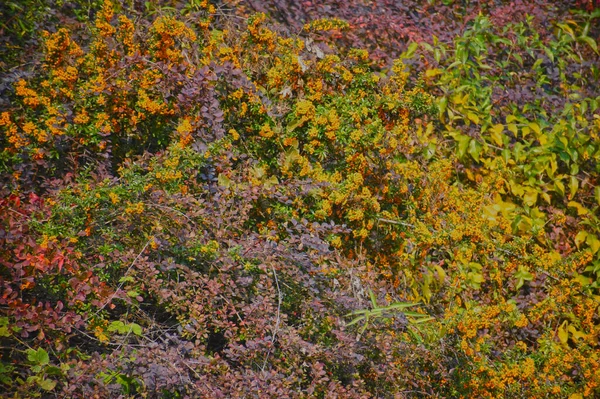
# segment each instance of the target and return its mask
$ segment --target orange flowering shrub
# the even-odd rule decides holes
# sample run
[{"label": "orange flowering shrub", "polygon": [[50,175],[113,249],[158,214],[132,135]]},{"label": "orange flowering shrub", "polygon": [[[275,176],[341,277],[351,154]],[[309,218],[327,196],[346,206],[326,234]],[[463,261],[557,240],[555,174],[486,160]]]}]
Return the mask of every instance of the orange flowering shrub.
[{"label": "orange flowering shrub", "polygon": [[[18,81],[15,88],[16,102],[21,106],[2,114],[2,127],[5,137],[2,158],[9,160],[9,165],[18,170],[24,164],[19,160],[24,157],[33,158],[38,164],[59,174],[79,165],[88,163],[91,158],[109,158],[114,168],[126,157],[146,151],[156,151],[166,147],[172,138],[170,132],[173,125],[186,118],[187,131],[181,130],[181,140],[189,142],[192,131],[199,135],[201,130],[210,127],[213,134],[220,134],[219,123],[220,112],[214,101],[214,72],[197,64],[191,64],[189,53],[199,54],[202,40],[196,35],[206,36],[205,24],[200,23],[196,31],[170,16],[160,16],[150,25],[136,31],[133,21],[124,15],[116,16],[112,2],[105,2],[95,21],[92,37],[83,50],[67,29],[63,28],[54,33],[44,33],[44,74],[35,82]],[[70,159],[71,165],[65,166],[67,154],[80,154]],[[181,97],[182,92],[186,93],[184,101]]]}]

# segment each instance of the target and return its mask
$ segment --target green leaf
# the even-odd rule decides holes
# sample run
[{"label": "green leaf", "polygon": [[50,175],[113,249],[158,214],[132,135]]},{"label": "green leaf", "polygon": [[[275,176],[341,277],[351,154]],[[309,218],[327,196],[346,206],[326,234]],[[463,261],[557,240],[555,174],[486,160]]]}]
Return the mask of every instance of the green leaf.
[{"label": "green leaf", "polygon": [[544,45],[544,50],[546,54],[552,63],[554,63],[554,58],[555,60],[554,54],[550,48],[545,46]]},{"label": "green leaf", "polygon": [[570,194],[571,198],[574,197],[578,189],[579,185],[578,180],[576,176],[570,176],[569,186]]},{"label": "green leaf", "polygon": [[530,281],[533,279],[533,275],[524,268],[522,266],[517,273],[513,276],[517,279],[517,283],[516,288],[517,290],[521,288],[523,285],[525,280],[526,281]]},{"label": "green leaf", "polygon": [[434,157],[435,153],[437,147],[435,143],[431,142],[424,148],[424,156],[426,160],[428,160]]},{"label": "green leaf", "polygon": [[400,309],[402,309],[419,305],[419,303],[410,303],[396,302],[386,307],[387,310]]},{"label": "green leaf", "polygon": [[426,42],[421,42],[420,45],[426,50],[430,52],[432,52],[434,49],[431,45]]},{"label": "green leaf", "polygon": [[0,328],[0,337],[10,337],[11,335],[10,331],[9,331],[8,327],[4,326],[3,326],[1,327]]},{"label": "green leaf", "polygon": [[48,379],[39,379],[37,382],[38,386],[43,389],[47,391],[52,391],[56,386],[56,381]]},{"label": "green leaf", "polygon": [[304,119],[300,118],[297,120],[289,123],[286,130],[289,134],[304,124]]},{"label": "green leaf", "polygon": [[555,191],[561,195],[562,196],[564,196],[565,193],[565,189],[564,185],[560,179],[555,179],[554,182]]},{"label": "green leaf", "polygon": [[109,325],[107,329],[109,332],[116,332],[122,334],[126,332],[125,324],[121,321],[114,321],[109,324]]},{"label": "green leaf", "polygon": [[48,375],[53,375],[62,376],[64,373],[62,369],[58,367],[54,366],[47,366],[44,371]]},{"label": "green leaf", "polygon": [[108,331],[112,332],[116,332],[119,334],[127,334],[132,333],[136,335],[141,336],[143,331],[141,326],[135,323],[126,324],[121,321],[113,321],[108,327]]},{"label": "green leaf", "polygon": [[518,62],[522,67],[523,64],[523,60],[520,54],[516,53],[511,54],[513,55],[513,56]]},{"label": "green leaf", "polygon": [[458,143],[458,150],[457,154],[458,158],[463,158],[466,153],[468,147],[471,140],[469,136],[461,134],[455,135],[455,139]]},{"label": "green leaf", "polygon": [[433,317],[426,317],[424,318],[417,319],[415,320],[411,320],[411,323],[414,324],[419,324],[434,320],[436,319]]},{"label": "green leaf", "polygon": [[27,357],[29,361],[35,364],[40,365],[45,365],[49,363],[49,356],[47,352],[42,348],[38,348],[38,350],[36,351],[32,349],[28,349],[27,352]]},{"label": "green leaf", "polygon": [[581,230],[575,237],[575,244],[578,249],[582,243],[585,242],[588,234],[585,230]]},{"label": "green leaf", "polygon": [[577,40],[581,42],[583,42],[589,45],[589,47],[593,49],[594,52],[598,53],[598,46],[595,40],[592,38],[588,36],[580,36]]},{"label": "green leaf", "polygon": [[131,330],[131,332],[138,336],[141,336],[143,331],[141,326],[135,323],[130,323],[129,326]]},{"label": "green leaf", "polygon": [[469,153],[473,158],[475,161],[479,162],[480,160],[480,155],[482,150],[482,146],[477,140],[473,139],[472,139],[469,144],[469,150],[468,148]]},{"label": "green leaf", "polygon": [[9,329],[8,324],[9,326],[9,319],[6,317],[0,317],[0,337],[8,337],[12,335],[10,330]]},{"label": "green leaf", "polygon": [[363,316],[359,317],[357,317],[348,323],[346,323],[346,326],[351,326],[355,324],[356,324],[362,320],[363,320],[366,318]]},{"label": "green leaf", "polygon": [[442,97],[438,102],[438,107],[440,114],[440,116],[443,115],[446,110],[448,102],[448,98],[446,97]]},{"label": "green leaf", "polygon": [[418,47],[418,43],[414,42],[411,42],[408,47],[406,51],[401,54],[400,57],[401,59],[412,58],[416,51]]},{"label": "green leaf", "polygon": [[369,289],[369,294],[370,298],[373,308],[377,308],[377,303],[375,295],[371,289]]},{"label": "green leaf", "polygon": [[403,313],[404,315],[416,318],[420,318],[429,317],[428,315],[415,312],[409,311],[404,311]]}]

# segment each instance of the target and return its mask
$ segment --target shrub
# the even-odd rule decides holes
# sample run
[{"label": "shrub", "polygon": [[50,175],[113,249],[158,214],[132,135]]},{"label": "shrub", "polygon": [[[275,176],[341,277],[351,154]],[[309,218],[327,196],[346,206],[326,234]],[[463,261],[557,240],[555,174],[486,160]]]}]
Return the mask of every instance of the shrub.
[{"label": "shrub", "polygon": [[[0,118],[4,196],[0,202],[0,272],[2,288],[0,383],[13,395],[188,397],[539,397],[589,397],[598,394],[597,235],[596,100],[580,88],[592,80],[593,64],[574,72],[575,54],[595,57],[585,26],[596,14],[578,14],[578,23],[557,23],[557,34],[543,38],[531,17],[501,29],[481,15],[454,42],[413,45],[387,71],[375,69],[366,50],[342,47],[351,26],[338,19],[307,22],[299,36],[276,33],[265,14],[251,15],[243,27],[212,17],[220,12],[207,2],[193,2],[179,9],[161,8],[152,18],[135,21],[106,1],[90,26],[90,37],[65,28],[44,35],[44,67],[38,75],[16,82],[14,103]],[[497,98],[492,85],[504,85],[511,94],[522,81],[533,82],[552,69],[564,90],[553,97]],[[549,59],[549,65],[522,57],[528,51]],[[431,65],[419,74],[412,73],[424,60]],[[555,104],[564,104],[561,114],[548,112]],[[532,72],[515,75],[531,60]],[[489,59],[491,50],[509,59]]]}]

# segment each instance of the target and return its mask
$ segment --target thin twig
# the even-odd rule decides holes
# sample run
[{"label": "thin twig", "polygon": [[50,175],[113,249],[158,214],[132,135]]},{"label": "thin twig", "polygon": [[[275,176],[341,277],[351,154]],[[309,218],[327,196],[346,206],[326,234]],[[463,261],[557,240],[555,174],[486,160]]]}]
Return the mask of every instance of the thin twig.
[{"label": "thin twig", "polygon": [[541,273],[554,280],[558,282],[559,281],[560,281],[559,279],[551,275],[547,272],[546,271],[542,271]]},{"label": "thin twig", "polygon": [[[123,279],[115,291],[101,307],[91,316],[86,319],[86,322],[90,320],[92,316],[96,316],[115,298],[117,294],[121,289],[125,282]],[[150,238],[129,266],[123,276],[127,276],[129,272],[148,246],[153,239],[154,238]]]},{"label": "thin twig", "polygon": [[121,347],[122,343],[119,343],[107,341],[103,341],[91,335],[80,329],[76,329],[77,332],[85,336],[90,339],[100,343],[101,344],[105,345]]},{"label": "thin twig", "polygon": [[[277,333],[279,329],[280,323],[280,315],[282,300],[282,294],[280,289],[278,277],[276,273],[275,269],[272,264],[271,267],[274,277],[278,294],[278,304],[276,316],[276,322],[274,327],[271,341],[273,346],[274,346]],[[264,360],[263,367],[262,365],[261,371],[264,371],[272,348],[269,348]]]},{"label": "thin twig", "polygon": [[407,390],[400,392],[404,394],[407,393],[415,393],[428,396],[432,396],[432,395],[423,391],[413,390]]},{"label": "thin twig", "polygon": [[187,361],[182,360],[181,363],[183,363],[191,372],[195,374],[195,375],[198,379],[200,381],[214,394],[215,394],[215,392],[213,388],[205,381],[204,381],[199,373],[186,362]]},{"label": "thin twig", "polygon": [[379,218],[378,221],[386,223],[401,225],[408,227],[415,228],[415,226],[411,224],[399,221],[388,219],[383,218]]},{"label": "thin twig", "polygon": [[195,225],[195,222],[185,214],[182,212],[176,209],[165,205],[161,205],[153,203],[144,203],[152,207],[154,207],[166,209],[174,212],[179,214],[185,218],[191,223]]},{"label": "thin twig", "polygon": [[19,215],[24,217],[28,217],[29,216],[25,214],[12,208],[8,207],[7,209],[10,211],[15,213]]}]

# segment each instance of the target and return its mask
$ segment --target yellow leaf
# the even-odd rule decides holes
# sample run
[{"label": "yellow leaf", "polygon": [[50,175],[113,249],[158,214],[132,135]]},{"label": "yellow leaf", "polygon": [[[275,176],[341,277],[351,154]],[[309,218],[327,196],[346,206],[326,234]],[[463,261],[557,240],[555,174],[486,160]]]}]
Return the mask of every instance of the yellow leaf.
[{"label": "yellow leaf", "polygon": [[557,192],[562,196],[564,196],[565,190],[564,184],[559,180],[557,178],[554,182],[555,190]]},{"label": "yellow leaf", "polygon": [[525,193],[523,197],[523,200],[526,205],[531,207],[535,205],[537,201],[538,194],[536,190],[534,189],[529,188],[525,188]]},{"label": "yellow leaf", "polygon": [[589,234],[587,237],[586,242],[590,247],[593,253],[595,254],[600,248],[600,241],[595,235]]},{"label": "yellow leaf", "polygon": [[571,207],[576,209],[579,216],[587,214],[589,211],[579,203],[575,201],[569,201],[567,205],[569,206],[567,207]]},{"label": "yellow leaf", "polygon": [[566,330],[567,322],[568,321],[564,321],[560,327],[558,329],[558,337],[561,343],[566,344],[568,340],[569,335],[567,329]]},{"label": "yellow leaf", "polygon": [[264,184],[265,188],[269,188],[278,186],[279,184],[279,182],[276,176],[271,176],[271,177],[264,181]]},{"label": "yellow leaf", "polygon": [[[580,274],[577,274],[576,279],[583,287],[589,286],[592,282],[592,279],[588,277],[586,277]],[[573,326],[569,326],[568,331],[570,331],[575,337],[575,334],[573,334],[573,331],[576,331]]]},{"label": "yellow leaf", "polygon": [[254,175],[257,179],[261,179],[265,174],[265,169],[261,167],[254,167],[253,169]]},{"label": "yellow leaf", "polygon": [[467,118],[471,121],[476,124],[479,124],[480,120],[479,116],[476,114],[472,112],[467,112]]},{"label": "yellow leaf", "polygon": [[495,205],[491,205],[483,207],[483,217],[490,222],[492,222],[494,226],[495,225],[497,224],[497,217],[499,210],[497,206]]},{"label": "yellow leaf", "polygon": [[573,394],[571,394],[568,399],[583,399],[583,396],[581,394],[577,393]]},{"label": "yellow leaf", "polygon": [[545,192],[542,192],[541,195],[544,201],[549,204],[551,203],[551,198],[549,194]]},{"label": "yellow leaf", "polygon": [[541,129],[539,125],[535,122],[530,122],[528,125],[531,130],[535,132],[535,134],[539,136],[541,132]]},{"label": "yellow leaf", "polygon": [[502,124],[497,124],[490,128],[490,136],[496,145],[501,146],[503,145],[502,134],[504,130],[504,125]]},{"label": "yellow leaf", "polygon": [[428,69],[425,73],[426,77],[433,77],[441,74],[442,72],[440,69],[436,68],[434,69]]},{"label": "yellow leaf", "polygon": [[524,187],[513,180],[511,179],[509,183],[510,183],[511,193],[512,191],[513,195],[519,196],[523,196],[525,193]]},{"label": "yellow leaf", "polygon": [[588,335],[583,332],[578,330],[573,326],[571,324],[568,328],[568,330],[575,339],[585,339],[587,336]]},{"label": "yellow leaf", "polygon": [[474,181],[475,180],[475,176],[471,170],[467,169],[466,168],[465,172],[467,176],[467,177],[470,181]]},{"label": "yellow leaf", "polygon": [[431,290],[428,283],[424,283],[423,285],[422,283],[422,289],[424,301],[425,303],[429,303],[432,296]]},{"label": "yellow leaf", "polygon": [[575,243],[577,247],[578,248],[579,248],[581,243],[585,242],[586,239],[588,234],[586,231],[582,230],[575,236]]},{"label": "yellow leaf", "polygon": [[556,25],[560,28],[570,36],[573,38],[575,38],[575,34],[571,27],[565,23],[559,23]]},{"label": "yellow leaf", "polygon": [[432,134],[434,129],[434,124],[431,122],[427,124],[425,134],[428,136]]},{"label": "yellow leaf", "polygon": [[463,104],[466,100],[466,96],[462,96],[458,93],[454,95],[451,100],[455,105],[459,105]]},{"label": "yellow leaf", "polygon": [[434,268],[436,270],[437,278],[440,283],[442,283],[445,281],[446,275],[446,274],[442,267],[438,265],[435,265]]},{"label": "yellow leaf", "polygon": [[578,189],[579,184],[578,183],[578,178],[577,180],[576,176],[570,176],[569,188],[570,190],[571,197],[575,196],[576,193]]},{"label": "yellow leaf", "polygon": [[505,202],[498,196],[493,207],[497,212],[501,212],[503,216],[507,217],[516,209],[516,205],[514,203],[510,202]]},{"label": "yellow leaf", "polygon": [[232,182],[225,174],[221,173],[218,177],[218,185],[225,188],[229,188],[232,186]]}]

